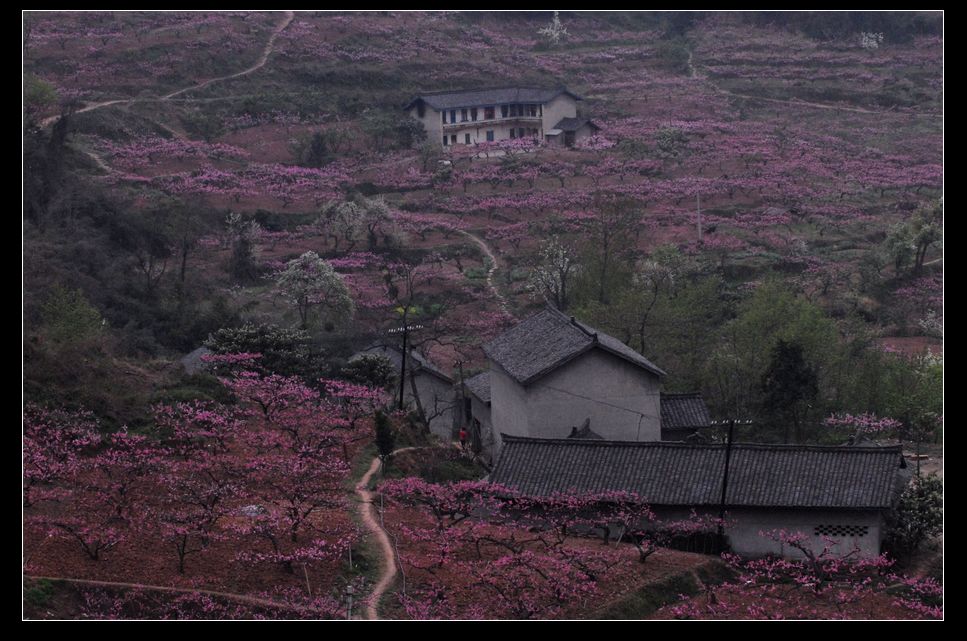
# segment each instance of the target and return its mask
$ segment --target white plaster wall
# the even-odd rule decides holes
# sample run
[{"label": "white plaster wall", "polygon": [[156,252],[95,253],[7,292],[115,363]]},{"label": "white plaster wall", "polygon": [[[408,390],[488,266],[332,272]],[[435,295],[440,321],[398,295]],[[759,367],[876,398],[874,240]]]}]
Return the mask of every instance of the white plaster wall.
[{"label": "white plaster wall", "polygon": [[[421,373],[416,376],[416,385],[422,406],[427,417],[431,433],[448,443],[453,440],[452,432],[455,418],[456,402],[456,397],[452,386],[431,375]],[[409,382],[407,380],[403,399],[408,403],[415,404]]]},{"label": "white plaster wall", "polygon": [[418,116],[418,110],[415,106],[408,111],[409,115],[422,123],[427,133],[427,140],[432,141],[436,140],[437,144],[442,144],[442,126],[440,113],[426,105],[424,107],[424,118]]},{"label": "white plaster wall", "polygon": [[[526,387],[528,427],[528,437],[567,438],[572,426],[580,426],[586,418],[590,418],[590,429],[607,440],[640,441],[660,441],[660,381],[659,377],[603,350],[593,349]],[[496,405],[496,396],[492,402]]]},{"label": "white plaster wall", "polygon": [[546,438],[567,438],[572,426],[579,426],[590,416],[590,428],[605,439],[633,441],[660,441],[660,381],[659,377],[603,350],[593,349],[526,387],[517,383],[495,363],[491,362],[491,417],[495,441],[495,457],[500,448],[499,434]]},{"label": "white plaster wall", "polygon": [[454,143],[449,142],[449,136],[457,135],[457,145],[466,144],[464,135],[471,134],[471,144],[487,143],[486,131],[494,130],[494,141],[501,141],[510,139],[510,130],[518,127],[537,129],[538,133],[535,137],[540,141],[541,135],[541,125],[539,120],[525,121],[512,121],[515,126],[511,127],[511,119],[500,121],[490,121],[486,123],[463,123],[456,127],[449,126],[438,134],[439,141],[442,146],[442,137],[444,133],[448,136],[448,146]]},{"label": "white plaster wall", "polygon": [[575,100],[569,96],[562,94],[543,106],[543,121],[545,131],[554,127],[563,118],[572,118],[577,116],[577,104]]},{"label": "white plaster wall", "polygon": [[525,389],[515,381],[494,362],[490,360],[491,410],[492,427],[497,439],[498,451],[500,446],[499,437],[500,433],[519,436],[528,436],[528,422],[527,399]]},{"label": "white plaster wall", "polygon": [[493,462],[493,458],[496,448],[495,442],[498,437],[494,432],[491,417],[491,408],[476,397],[471,394],[471,413],[473,418],[479,421],[481,425],[480,429],[482,445],[482,450],[480,454],[483,458],[489,462]]},{"label": "white plaster wall", "polygon": [[[833,554],[840,555],[847,554],[858,548],[862,557],[873,557],[879,554],[884,528],[884,521],[880,512],[868,511],[773,508],[734,508],[728,510],[726,519],[728,523],[725,533],[732,551],[745,557],[759,557],[771,554],[795,559],[804,557],[800,551],[760,534],[771,531],[783,529],[790,533],[800,532],[806,534],[810,549],[818,555],[827,545]],[[834,543],[830,544],[822,537],[815,535],[815,528],[821,525],[863,525],[869,528],[868,534],[861,537],[830,537]],[[668,509],[659,507],[654,509],[660,520],[675,520],[687,518],[691,512],[686,509]],[[717,516],[718,510],[706,508],[706,513]]]}]

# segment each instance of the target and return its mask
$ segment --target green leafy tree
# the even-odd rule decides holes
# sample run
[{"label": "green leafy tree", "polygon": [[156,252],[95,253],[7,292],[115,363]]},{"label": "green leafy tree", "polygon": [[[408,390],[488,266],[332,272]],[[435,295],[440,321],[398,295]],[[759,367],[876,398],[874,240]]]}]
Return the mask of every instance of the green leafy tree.
[{"label": "green leafy tree", "polygon": [[385,413],[381,411],[376,411],[374,418],[375,440],[380,459],[384,464],[395,449],[395,434],[389,419]]},{"label": "green leafy tree", "polygon": [[89,303],[80,290],[66,288],[58,284],[53,287],[41,308],[41,315],[45,335],[56,344],[63,345],[83,343],[101,334],[105,324],[99,311]]},{"label": "green leafy tree", "polygon": [[888,520],[885,544],[895,554],[901,555],[915,552],[923,543],[943,533],[943,482],[936,474],[914,478],[904,491]]},{"label": "green leafy tree", "polygon": [[[780,339],[802,347],[803,358],[816,370],[819,395],[811,413],[818,419],[822,410],[835,399],[843,378],[848,372],[847,362],[842,361],[848,353],[844,348],[836,324],[816,305],[798,296],[781,280],[773,280],[760,284],[749,297],[738,304],[735,317],[722,325],[716,333],[707,355],[703,388],[714,412],[745,417],[771,418],[764,415],[764,391],[761,383],[772,360],[774,347]],[[895,416],[893,412],[881,411],[883,415]]]},{"label": "green leafy tree", "polygon": [[51,85],[32,74],[26,74],[23,78],[23,97],[25,125],[27,129],[35,127],[40,114],[57,103],[58,98],[55,90]]},{"label": "green leafy tree", "polygon": [[229,271],[237,282],[249,282],[257,278],[261,270],[257,262],[257,240],[262,228],[257,221],[246,221],[239,213],[230,213],[226,220],[229,240],[231,244],[231,254],[229,264]]},{"label": "green leafy tree", "polygon": [[320,354],[313,349],[312,336],[305,330],[280,327],[272,324],[259,324],[247,323],[242,326],[222,328],[210,335],[204,344],[216,354],[249,353],[258,353],[262,355],[258,365],[268,372],[286,376],[299,376],[307,380],[317,379],[324,374],[325,365]]},{"label": "green leafy tree", "polygon": [[915,248],[914,265],[914,273],[921,274],[927,252],[931,246],[942,242],[943,234],[943,204],[941,199],[935,208],[928,210],[921,210],[910,222],[912,241]]},{"label": "green leafy tree", "polygon": [[388,389],[394,386],[397,379],[397,373],[395,367],[389,359],[379,354],[364,354],[351,360],[342,368],[341,373],[344,378],[355,383],[383,389]]},{"label": "green leafy tree", "polygon": [[916,248],[911,226],[906,223],[898,223],[891,227],[884,242],[883,248],[893,265],[896,276],[900,276],[906,266],[910,264],[911,260],[916,252]]},{"label": "green leafy tree", "polygon": [[417,145],[426,139],[426,132],[422,122],[407,116],[401,116],[393,112],[371,109],[363,113],[361,120],[361,127],[366,134],[370,136],[377,151],[382,151],[388,147],[409,149]]}]

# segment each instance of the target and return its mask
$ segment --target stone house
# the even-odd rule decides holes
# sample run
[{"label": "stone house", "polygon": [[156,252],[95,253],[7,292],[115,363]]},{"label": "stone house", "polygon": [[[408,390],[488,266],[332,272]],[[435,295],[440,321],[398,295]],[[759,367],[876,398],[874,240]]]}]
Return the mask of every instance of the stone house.
[{"label": "stone house", "polygon": [[[455,380],[415,350],[411,350],[407,358],[406,379],[404,383],[404,403],[408,406],[422,412],[428,423],[431,433],[446,441],[452,441],[459,413],[454,390]],[[353,355],[350,360],[364,354],[377,354],[386,358],[391,362],[398,373],[402,367],[402,351],[395,345],[375,344]]]},{"label": "stone house", "polygon": [[575,118],[565,118],[560,121],[551,129],[545,132],[545,139],[548,145],[555,146],[572,147],[581,142],[594,135],[600,128],[589,119]]},{"label": "stone house", "polygon": [[480,424],[484,442],[483,458],[493,460],[501,445],[499,434],[536,437],[561,438],[568,436],[572,428],[587,421],[589,429],[607,440],[656,441],[661,439],[660,388],[664,371],[616,338],[583,324],[553,308],[549,307],[506,331],[484,346],[490,371],[471,380],[473,384],[468,386],[473,424]]},{"label": "stone house", "polygon": [[528,138],[538,141],[553,140],[562,145],[571,144],[591,134],[598,127],[589,121],[578,119],[577,103],[581,98],[562,87],[551,89],[532,87],[503,87],[499,88],[425,93],[413,98],[404,108],[409,115],[422,123],[430,140],[440,141],[443,147]]},{"label": "stone house", "polygon": [[[778,555],[795,558],[801,553],[759,533],[782,529],[806,534],[809,546],[818,553],[829,544],[834,552],[849,553],[856,549],[868,557],[880,554],[886,517],[911,476],[899,447],[834,447],[737,443],[732,446],[725,500],[727,545],[736,553],[747,556]],[[717,517],[722,506],[722,491],[725,467],[725,445],[573,439],[538,439],[502,434],[503,448],[489,480],[537,497],[570,490],[582,492],[623,491],[635,493],[650,505],[660,520],[678,520],[694,511]]]}]

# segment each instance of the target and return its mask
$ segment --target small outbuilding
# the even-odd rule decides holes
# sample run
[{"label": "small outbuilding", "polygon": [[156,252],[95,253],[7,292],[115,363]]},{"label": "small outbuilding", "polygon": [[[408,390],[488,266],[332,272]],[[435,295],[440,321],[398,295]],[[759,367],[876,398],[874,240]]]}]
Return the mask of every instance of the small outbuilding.
[{"label": "small outbuilding", "polygon": [[545,132],[545,139],[548,145],[553,145],[567,147],[573,147],[578,143],[594,135],[601,128],[589,119],[572,117],[562,119],[551,129]]},{"label": "small outbuilding", "polygon": [[[407,358],[406,377],[404,384],[404,401],[407,405],[414,406],[423,413],[433,434],[448,442],[453,439],[457,416],[456,398],[453,378],[435,365],[417,351],[411,350]],[[375,344],[351,356],[350,360],[366,354],[377,354],[388,359],[398,373],[402,366],[402,351],[394,345]]]},{"label": "small outbuilding", "polygon": [[660,398],[661,404],[660,410],[661,416],[661,441],[687,441],[690,437],[701,436],[712,426],[712,421],[706,404],[700,393],[662,393]]}]

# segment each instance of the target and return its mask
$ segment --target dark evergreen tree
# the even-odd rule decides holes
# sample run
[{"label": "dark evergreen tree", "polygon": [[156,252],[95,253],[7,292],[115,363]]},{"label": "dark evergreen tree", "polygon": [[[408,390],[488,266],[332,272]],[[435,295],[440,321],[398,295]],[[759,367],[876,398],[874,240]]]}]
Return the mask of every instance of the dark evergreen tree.
[{"label": "dark evergreen tree", "polygon": [[805,360],[802,345],[780,339],[772,350],[769,365],[761,380],[761,387],[764,394],[763,401],[763,412],[775,426],[782,425],[785,443],[790,443],[790,427],[794,428],[795,439],[801,442],[803,422],[808,406],[818,396],[818,375],[814,367]]}]

